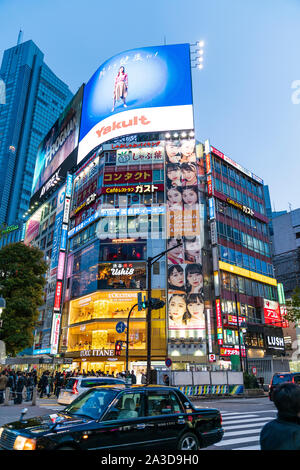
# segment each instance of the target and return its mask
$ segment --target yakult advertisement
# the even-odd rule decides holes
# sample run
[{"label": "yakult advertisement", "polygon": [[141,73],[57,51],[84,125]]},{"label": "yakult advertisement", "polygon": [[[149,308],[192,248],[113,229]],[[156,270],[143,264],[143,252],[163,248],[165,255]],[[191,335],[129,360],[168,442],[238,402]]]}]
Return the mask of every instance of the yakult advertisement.
[{"label": "yakult advertisement", "polygon": [[101,65],[86,85],[84,93],[78,155],[78,163],[91,151],[102,143],[116,137],[143,132],[151,132],[168,130],[189,129],[194,128],[193,117],[190,58],[190,49],[189,44],[148,47],[126,51],[115,56]]}]

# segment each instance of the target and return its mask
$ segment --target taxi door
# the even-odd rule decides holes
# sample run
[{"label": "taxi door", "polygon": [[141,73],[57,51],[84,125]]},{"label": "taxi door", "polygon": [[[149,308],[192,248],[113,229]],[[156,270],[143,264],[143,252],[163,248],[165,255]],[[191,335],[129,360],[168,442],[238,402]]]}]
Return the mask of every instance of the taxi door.
[{"label": "taxi door", "polygon": [[98,449],[125,450],[127,449],[132,450],[147,447],[147,441],[145,421],[145,399],[144,392],[137,392],[125,391],[117,397],[101,420],[93,430],[89,440],[89,448],[94,450]]},{"label": "taxi door", "polygon": [[165,448],[172,448],[176,447],[180,434],[183,432],[187,425],[187,416],[177,395],[171,390],[153,390],[147,391],[146,400],[146,419],[147,433],[149,436],[149,444],[156,448],[160,447]]}]

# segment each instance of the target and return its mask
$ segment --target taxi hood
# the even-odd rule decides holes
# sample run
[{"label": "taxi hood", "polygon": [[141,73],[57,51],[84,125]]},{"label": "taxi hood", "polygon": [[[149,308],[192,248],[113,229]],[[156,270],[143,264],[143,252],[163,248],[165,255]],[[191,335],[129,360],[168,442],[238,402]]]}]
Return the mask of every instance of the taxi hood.
[{"label": "taxi hood", "polygon": [[77,425],[88,422],[92,418],[77,416],[72,416],[68,414],[63,412],[34,417],[26,418],[22,420],[6,424],[4,427],[12,431],[16,431],[28,433],[37,435],[46,433],[50,431],[55,432],[55,430],[60,429],[65,425],[68,426]]}]

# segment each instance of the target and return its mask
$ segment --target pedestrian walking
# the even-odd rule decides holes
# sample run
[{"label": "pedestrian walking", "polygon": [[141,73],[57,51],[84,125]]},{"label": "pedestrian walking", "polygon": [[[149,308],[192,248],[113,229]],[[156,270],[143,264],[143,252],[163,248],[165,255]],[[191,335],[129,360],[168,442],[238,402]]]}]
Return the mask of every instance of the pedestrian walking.
[{"label": "pedestrian walking", "polygon": [[40,398],[43,398],[43,395],[46,394],[47,394],[48,378],[46,371],[45,373],[44,371],[41,377],[39,382],[40,394]]},{"label": "pedestrian walking", "polygon": [[26,392],[26,400],[27,402],[32,400],[32,397],[34,385],[34,379],[31,373],[28,373],[26,376],[25,382]]},{"label": "pedestrian walking", "polygon": [[24,376],[22,372],[18,372],[17,374],[16,387],[16,395],[14,401],[15,404],[21,404],[23,400],[23,391],[25,384],[25,380]]},{"label": "pedestrian walking", "polygon": [[300,450],[300,386],[294,383],[282,383],[273,391],[273,401],[278,411],[277,418],[266,424],[263,428],[260,434],[260,442],[261,450]]},{"label": "pedestrian walking", "polygon": [[131,384],[135,384],[137,383],[137,379],[135,374],[134,373],[133,369],[131,372]]},{"label": "pedestrian walking", "polygon": [[147,378],[144,372],[142,372],[141,382],[142,384],[146,384],[147,382]]},{"label": "pedestrian walking", "polygon": [[163,382],[165,386],[169,386],[170,384],[170,380],[168,375],[166,374],[164,374],[163,378]]},{"label": "pedestrian walking", "polygon": [[61,389],[64,387],[65,379],[63,374],[60,374],[57,379],[56,394],[57,399],[58,399]]},{"label": "pedestrian walking", "polygon": [[15,398],[15,387],[16,383],[15,376],[14,372],[11,369],[9,372],[7,386],[10,390],[9,395],[10,393],[10,398],[13,399]]},{"label": "pedestrian walking", "polygon": [[7,386],[8,380],[7,373],[4,371],[2,371],[0,377],[0,403],[1,405],[4,401],[4,393]]}]

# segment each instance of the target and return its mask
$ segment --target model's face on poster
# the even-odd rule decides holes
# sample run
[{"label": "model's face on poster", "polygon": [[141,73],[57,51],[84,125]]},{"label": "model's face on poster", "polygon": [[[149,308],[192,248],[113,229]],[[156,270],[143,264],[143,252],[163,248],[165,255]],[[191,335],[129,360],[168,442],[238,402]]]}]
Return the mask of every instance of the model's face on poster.
[{"label": "model's face on poster", "polygon": [[195,140],[191,139],[192,140],[187,140],[183,141],[181,146],[180,150],[183,156],[188,157],[192,156],[194,154],[195,144]]},{"label": "model's face on poster", "polygon": [[182,318],[186,310],[186,302],[184,298],[184,297],[177,295],[173,295],[170,300],[169,305],[169,315],[174,318]]},{"label": "model's face on poster", "polygon": [[177,190],[179,189],[173,188],[168,190],[168,200],[171,206],[172,205],[180,205],[182,202],[182,195],[180,191]]},{"label": "model's face on poster", "polygon": [[184,272],[182,269],[178,269],[175,267],[170,274],[169,279],[169,281],[172,286],[179,287],[183,287],[184,285],[185,280],[184,277]]},{"label": "model's face on poster", "polygon": [[203,286],[203,278],[202,274],[198,273],[188,273],[187,276],[187,280],[190,285],[194,288],[201,287]]},{"label": "model's face on poster", "polygon": [[184,189],[182,194],[183,202],[188,205],[191,206],[195,205],[197,202],[198,198],[197,194],[195,190],[187,187],[187,188]]}]

